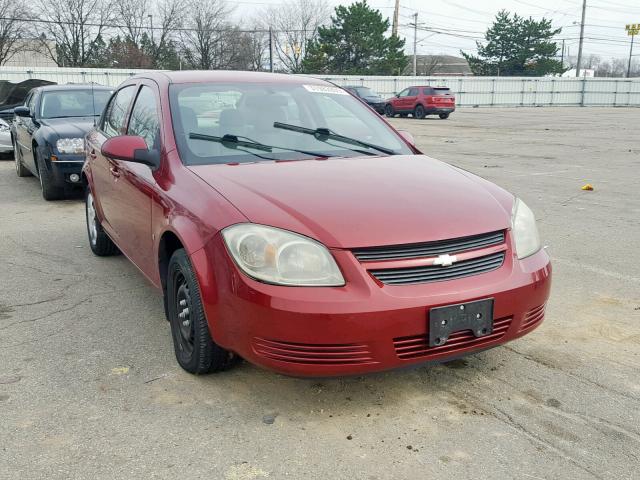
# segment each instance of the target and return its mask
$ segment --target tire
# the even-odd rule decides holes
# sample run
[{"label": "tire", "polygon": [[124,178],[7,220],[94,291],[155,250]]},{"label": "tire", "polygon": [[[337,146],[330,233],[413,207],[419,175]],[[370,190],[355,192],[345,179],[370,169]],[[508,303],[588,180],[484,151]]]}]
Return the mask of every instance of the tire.
[{"label": "tire", "polygon": [[395,115],[394,109],[392,105],[391,104],[387,104],[385,107],[385,115],[390,118],[393,118]]},{"label": "tire", "polygon": [[93,196],[89,187],[86,188],[85,195],[85,214],[88,236],[90,247],[93,253],[98,256],[111,256],[120,252],[117,247],[104,231],[97,217]]},{"label": "tire", "polygon": [[43,198],[48,201],[64,199],[65,195],[64,187],[61,187],[54,184],[54,180],[44,164],[37,154],[34,147],[33,152],[38,170],[38,176],[40,181]]},{"label": "tire", "polygon": [[174,252],[169,261],[166,285],[166,300],[168,319],[170,323],[176,358],[180,366],[185,370],[194,374],[204,374],[225,370],[234,364],[237,357],[233,353],[226,350],[216,344],[211,337],[200,294],[198,282],[190,261],[184,249],[179,249]]},{"label": "tire", "polygon": [[14,159],[15,163],[16,173],[18,177],[26,177],[31,175],[31,172],[23,165],[22,160],[18,146],[16,141],[13,139],[14,151]]},{"label": "tire", "polygon": [[424,107],[421,105],[417,105],[414,110],[413,117],[419,119],[424,119],[426,113]]},{"label": "tire", "polygon": [[439,116],[439,118],[444,120],[445,119],[449,118],[450,113],[440,113]]}]

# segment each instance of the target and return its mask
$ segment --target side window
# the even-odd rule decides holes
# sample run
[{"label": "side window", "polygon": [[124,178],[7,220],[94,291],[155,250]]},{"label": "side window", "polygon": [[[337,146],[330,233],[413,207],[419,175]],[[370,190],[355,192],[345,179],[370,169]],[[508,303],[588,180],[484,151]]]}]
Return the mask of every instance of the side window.
[{"label": "side window", "polygon": [[135,86],[131,85],[123,88],[117,92],[115,96],[111,99],[106,111],[104,121],[102,128],[107,137],[122,135],[126,124],[126,114],[133,95],[135,92]]},{"label": "side window", "polygon": [[154,149],[159,150],[160,146],[159,141],[160,133],[159,122],[159,118],[155,96],[151,88],[146,86],[142,86],[132,110],[128,131],[128,135],[135,135],[143,137],[149,149]]},{"label": "side window", "polygon": [[25,102],[25,106],[29,107],[32,113],[35,112],[35,104],[36,96],[35,92],[31,92]]},{"label": "side window", "polygon": [[423,88],[423,94],[426,96],[433,95],[432,88]]},{"label": "side window", "polygon": [[400,97],[404,97],[408,96],[410,89],[406,89],[402,91],[397,95]]},{"label": "side window", "polygon": [[418,88],[410,88],[409,91],[408,95],[409,97],[413,97],[418,95]]}]

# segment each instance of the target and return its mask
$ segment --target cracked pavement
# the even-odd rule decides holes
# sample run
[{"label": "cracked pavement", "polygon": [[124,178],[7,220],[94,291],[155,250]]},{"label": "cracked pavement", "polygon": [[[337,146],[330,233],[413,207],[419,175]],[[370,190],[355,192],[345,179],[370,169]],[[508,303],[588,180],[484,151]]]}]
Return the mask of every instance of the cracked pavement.
[{"label": "cracked pavement", "polygon": [[[480,479],[640,479],[640,196],[637,185],[640,168],[639,109],[577,108],[461,109],[446,120],[393,119],[395,126],[411,131],[424,152],[486,177],[522,197],[537,214],[543,242],[548,245],[554,268],[554,283],[545,323],[530,335],[506,345],[446,364],[343,379],[296,379],[273,374],[245,363],[223,374],[193,377],[177,367],[160,296],[124,257],[97,258],[88,250],[82,201],[44,202],[36,179],[16,177],[11,160],[0,164],[0,479],[84,479],[183,478],[258,479],[303,478],[362,479],[469,478]],[[595,186],[593,193],[579,190],[587,181]]]}]

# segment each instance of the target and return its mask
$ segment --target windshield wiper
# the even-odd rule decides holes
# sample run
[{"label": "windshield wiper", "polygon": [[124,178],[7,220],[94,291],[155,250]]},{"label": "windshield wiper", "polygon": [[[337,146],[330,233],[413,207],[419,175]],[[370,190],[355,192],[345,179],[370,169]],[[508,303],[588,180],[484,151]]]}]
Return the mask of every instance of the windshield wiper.
[{"label": "windshield wiper", "polygon": [[327,142],[327,140],[334,140],[353,145],[373,149],[388,155],[393,155],[397,152],[391,149],[373,144],[357,139],[339,134],[327,128],[317,128],[315,129],[294,125],[278,122],[274,122],[273,126],[276,128],[292,131],[305,134],[312,135],[318,140],[323,142]]},{"label": "windshield wiper", "polygon": [[274,149],[285,150],[300,153],[314,157],[327,158],[332,156],[324,153],[297,149],[294,148],[263,144],[246,137],[228,134],[223,135],[222,137],[191,132],[188,138],[193,139],[209,141],[220,143],[226,147],[235,149],[238,147],[242,147],[251,148],[267,152],[272,153]]}]

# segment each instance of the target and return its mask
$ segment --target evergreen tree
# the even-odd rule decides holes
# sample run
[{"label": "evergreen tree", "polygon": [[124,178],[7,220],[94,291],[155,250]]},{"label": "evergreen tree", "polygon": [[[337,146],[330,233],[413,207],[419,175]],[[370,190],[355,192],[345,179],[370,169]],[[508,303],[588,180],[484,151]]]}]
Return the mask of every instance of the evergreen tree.
[{"label": "evergreen tree", "polygon": [[331,16],[331,25],[327,27],[319,27],[317,38],[309,43],[306,56],[302,64],[303,70],[308,73],[380,75],[398,74],[404,69],[408,61],[404,53],[404,41],[396,36],[385,37],[385,34],[389,28],[389,20],[383,18],[382,14],[368,5],[366,0],[362,0],[347,6],[338,6],[335,10],[335,16]]},{"label": "evergreen tree", "polygon": [[511,16],[509,12],[503,10],[498,13],[492,26],[488,28],[485,37],[486,43],[477,42],[478,52],[477,56],[461,52],[469,64],[471,69],[475,75],[517,76],[543,76],[549,74],[560,73],[564,71],[563,65],[556,59],[558,47],[552,38],[561,32],[561,28],[553,29],[550,20],[543,18],[539,21],[530,18],[526,19],[515,14]]}]

